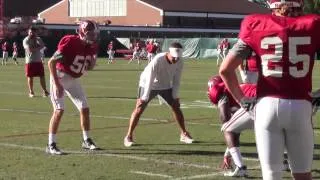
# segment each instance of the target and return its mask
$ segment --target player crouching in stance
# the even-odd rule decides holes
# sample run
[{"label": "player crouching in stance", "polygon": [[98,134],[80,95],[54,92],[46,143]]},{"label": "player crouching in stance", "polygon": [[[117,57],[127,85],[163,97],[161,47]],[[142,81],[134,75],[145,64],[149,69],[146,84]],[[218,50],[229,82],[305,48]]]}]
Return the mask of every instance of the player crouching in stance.
[{"label": "player crouching in stance", "polygon": [[[242,158],[239,147],[240,145],[240,134],[243,130],[248,129],[253,129],[254,123],[253,118],[251,113],[240,107],[240,105],[238,104],[227,90],[220,76],[214,76],[209,79],[208,86],[208,97],[213,105],[217,105],[218,107],[219,115],[222,126],[221,131],[223,132],[225,140],[227,145],[227,149],[224,156],[224,160],[222,166],[223,169],[232,169],[231,160],[232,156],[233,161],[236,166],[234,171],[228,172],[223,175],[228,176],[237,177],[243,177],[247,176],[246,166],[243,163]],[[255,97],[256,93],[256,84],[241,84],[241,90],[249,97]]]},{"label": "player crouching in stance", "polygon": [[133,111],[129,123],[127,134],[124,139],[124,144],[127,148],[134,144],[133,137],[133,132],[138,123],[140,117],[144,111],[148,104],[155,96],[160,95],[167,103],[171,107],[174,117],[178,124],[180,128],[181,132],[180,137],[180,141],[188,144],[193,143],[193,139],[188,132],[185,127],[184,117],[182,112],[180,108],[180,104],[178,94],[183,66],[182,53],[182,44],[174,42],[170,45],[169,52],[160,53],[154,57],[154,58],[145,68],[140,77],[138,96],[135,109]]},{"label": "player crouching in stance", "polygon": [[58,44],[58,48],[53,56],[49,61],[48,64],[50,72],[50,81],[51,99],[53,107],[53,112],[49,126],[49,140],[46,152],[55,155],[61,155],[62,153],[56,145],[56,135],[64,110],[64,93],[66,93],[80,112],[80,119],[83,138],[82,148],[92,150],[98,149],[94,142],[89,136],[90,124],[89,109],[86,96],[80,83],[79,79],[87,70],[91,70],[95,65],[96,61],[97,47],[96,43],[97,43],[99,32],[98,26],[92,21],[88,20],[81,22],[78,31],[78,35],[67,35],[62,38]]}]

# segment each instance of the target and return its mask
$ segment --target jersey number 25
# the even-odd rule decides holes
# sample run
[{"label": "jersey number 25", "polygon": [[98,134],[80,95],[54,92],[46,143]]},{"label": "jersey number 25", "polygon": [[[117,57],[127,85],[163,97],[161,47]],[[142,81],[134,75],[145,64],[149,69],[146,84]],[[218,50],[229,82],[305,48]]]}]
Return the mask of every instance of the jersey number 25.
[{"label": "jersey number 25", "polygon": [[[310,62],[310,56],[307,54],[298,54],[297,49],[299,45],[311,45],[311,37],[289,37],[288,42],[288,53],[289,61],[292,65],[289,68],[289,75],[295,78],[301,78],[306,76],[309,70]],[[284,50],[283,43],[282,39],[278,37],[267,37],[261,40],[261,48],[267,50],[272,44],[275,48],[275,52],[272,54],[265,54],[261,56],[262,66],[262,71],[264,76],[279,77],[279,78],[283,76],[283,69],[282,65],[278,64],[272,69],[269,69],[268,63],[271,62],[277,63],[283,61],[283,54]],[[302,69],[298,69],[296,64],[300,62],[303,64]]]}]

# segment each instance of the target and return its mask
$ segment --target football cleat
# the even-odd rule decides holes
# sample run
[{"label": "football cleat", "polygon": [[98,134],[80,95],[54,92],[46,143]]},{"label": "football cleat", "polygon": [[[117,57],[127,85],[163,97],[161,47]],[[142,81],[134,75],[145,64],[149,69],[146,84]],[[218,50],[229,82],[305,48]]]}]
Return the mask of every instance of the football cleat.
[{"label": "football cleat", "polygon": [[132,147],[130,146],[134,145],[134,143],[133,139],[128,137],[127,135],[124,139],[124,146],[127,147]]},{"label": "football cleat", "polygon": [[192,138],[188,132],[185,132],[181,134],[180,137],[180,142],[183,142],[187,144],[192,144],[194,140]]},{"label": "football cleat", "polygon": [[46,153],[53,155],[62,155],[63,154],[61,150],[60,152],[60,150],[57,146],[56,143],[52,143],[46,147]]},{"label": "football cleat", "polygon": [[232,157],[230,156],[224,156],[223,161],[220,166],[221,169],[226,170],[231,170],[232,168]]},{"label": "football cleat", "polygon": [[89,139],[83,141],[82,144],[82,148],[84,149],[93,150],[97,150],[98,148],[95,144],[91,138],[87,138]]},{"label": "football cleat", "polygon": [[32,98],[36,95],[33,93],[29,93],[29,97]]},{"label": "football cleat", "polygon": [[245,177],[249,176],[247,174],[247,167],[245,166],[239,167],[237,166],[233,172],[231,171],[224,173],[224,176],[231,177]]},{"label": "football cleat", "polygon": [[42,97],[49,97],[50,95],[50,93],[46,91],[42,94]]},{"label": "football cleat", "polygon": [[287,159],[286,158],[283,162],[282,170],[285,171],[286,171],[290,172],[291,170]]}]

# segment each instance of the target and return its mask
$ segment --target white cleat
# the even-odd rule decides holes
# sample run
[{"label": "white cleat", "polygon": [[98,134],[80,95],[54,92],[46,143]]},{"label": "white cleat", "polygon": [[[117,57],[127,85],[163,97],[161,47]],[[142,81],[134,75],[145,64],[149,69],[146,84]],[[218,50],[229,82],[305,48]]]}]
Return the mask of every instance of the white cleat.
[{"label": "white cleat", "polygon": [[46,153],[53,155],[61,155],[64,153],[61,151],[60,150],[56,145],[56,143],[52,143],[46,147]]},{"label": "white cleat", "polygon": [[224,173],[224,176],[231,177],[245,177],[249,176],[247,174],[247,168],[246,166],[242,166],[240,169],[240,167],[236,167],[234,171],[232,173],[232,171]]},{"label": "white cleat", "polygon": [[130,139],[127,135],[124,139],[124,146],[127,147],[131,147],[134,143],[134,142],[131,137]]},{"label": "white cleat", "polygon": [[184,132],[186,133],[182,133],[180,136],[180,142],[183,142],[187,144],[192,144],[194,140],[192,138],[188,132]]},{"label": "white cleat", "polygon": [[84,149],[93,150],[97,150],[98,148],[95,144],[91,138],[87,138],[89,139],[83,141],[82,144],[82,148]]}]

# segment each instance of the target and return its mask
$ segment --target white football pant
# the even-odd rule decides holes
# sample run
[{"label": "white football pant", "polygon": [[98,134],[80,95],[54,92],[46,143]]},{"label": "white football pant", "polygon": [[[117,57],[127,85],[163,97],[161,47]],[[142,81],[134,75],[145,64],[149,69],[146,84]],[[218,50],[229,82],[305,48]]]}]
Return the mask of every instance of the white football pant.
[{"label": "white football pant", "polygon": [[283,153],[285,149],[287,149],[290,167],[293,173],[303,173],[310,172],[312,166],[314,142],[313,135],[313,130],[311,120],[312,107],[310,102],[306,100],[293,100],[268,97],[260,98],[256,105],[255,132],[257,148],[261,165],[263,178],[265,180],[280,180],[282,176],[282,171],[281,169],[283,161]]}]

